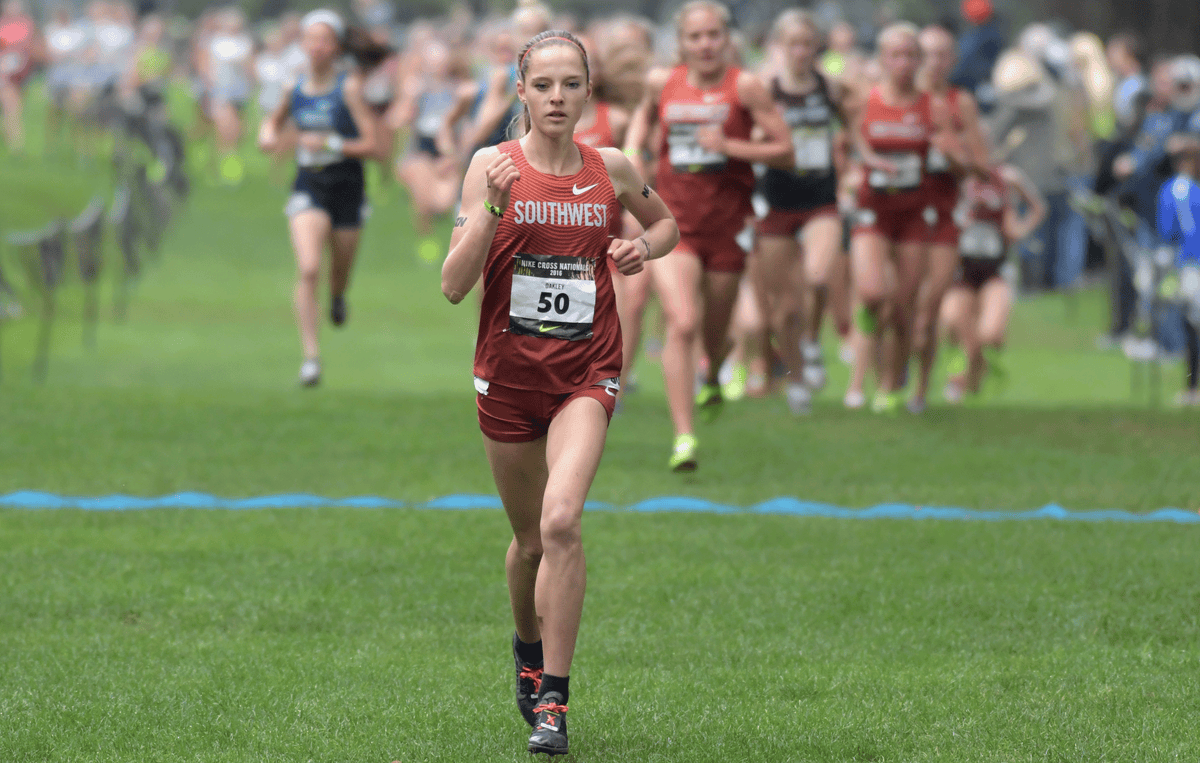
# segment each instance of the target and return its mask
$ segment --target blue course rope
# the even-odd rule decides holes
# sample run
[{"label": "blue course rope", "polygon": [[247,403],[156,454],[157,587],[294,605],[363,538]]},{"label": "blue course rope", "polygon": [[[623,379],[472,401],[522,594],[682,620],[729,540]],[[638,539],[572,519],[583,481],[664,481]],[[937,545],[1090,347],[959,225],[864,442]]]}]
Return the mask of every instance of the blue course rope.
[{"label": "blue course rope", "polygon": [[[1169,507],[1145,514],[1118,510],[1069,511],[1055,504],[1029,511],[993,511],[940,507],[927,507],[904,504],[883,504],[863,509],[851,509],[785,497],[774,498],[745,508],[688,497],[656,497],[625,507],[590,501],[585,508],[592,510],[622,510],[638,512],[731,513],[769,514],[844,519],[920,519],[970,521],[1003,521],[1036,520],[1097,522],[1172,522],[1182,524],[1200,524],[1200,513]],[[118,511],[162,508],[240,510],[247,509],[345,507],[370,509],[405,508],[456,510],[503,508],[497,496],[467,494],[446,496],[425,502],[408,502],[373,496],[335,498],[304,494],[283,494],[237,499],[224,498],[202,493],[189,492],[150,498],[122,495],[91,497],[74,497],[34,491],[19,491],[0,496],[0,508],[33,509],[78,509],[92,511]]]}]

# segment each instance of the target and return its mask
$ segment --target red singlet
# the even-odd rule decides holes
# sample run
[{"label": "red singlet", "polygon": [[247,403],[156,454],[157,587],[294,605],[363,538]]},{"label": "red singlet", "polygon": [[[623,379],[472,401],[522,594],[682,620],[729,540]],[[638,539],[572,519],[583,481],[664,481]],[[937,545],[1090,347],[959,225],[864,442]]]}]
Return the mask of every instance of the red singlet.
[{"label": "red singlet", "polygon": [[511,156],[522,177],[512,186],[509,206],[499,224],[485,263],[482,306],[474,367],[475,377],[511,388],[564,395],[621,375],[622,340],[608,260],[609,224],[621,212],[610,177],[598,150],[577,144],[584,163],[580,173],[563,177],[542,174],[529,165],[518,140],[499,144],[498,150]]},{"label": "red singlet", "polygon": [[610,121],[610,106],[604,102],[597,102],[595,116],[591,127],[584,129],[575,129],[574,140],[579,143],[595,148],[610,147],[616,147]]},{"label": "red singlet", "polygon": [[739,100],[737,84],[741,69],[729,67],[723,80],[713,89],[703,90],[688,83],[688,67],[680,65],[673,70],[663,89],[659,101],[659,116],[661,131],[656,189],[676,218],[681,234],[723,234],[732,237],[742,230],[748,217],[752,215],[751,196],[755,181],[753,171],[749,163],[704,150],[697,142],[696,133],[699,128],[714,124],[722,126],[725,137],[749,141],[753,122],[750,112]]},{"label": "red singlet", "polygon": [[858,193],[858,227],[878,232],[893,242],[910,243],[924,242],[930,225],[926,218],[929,196],[923,182],[924,170],[933,130],[929,95],[923,92],[912,106],[895,108],[884,103],[879,88],[871,90],[865,110],[862,127],[863,135],[875,152],[895,165],[896,171],[892,176],[877,170],[866,171]]}]

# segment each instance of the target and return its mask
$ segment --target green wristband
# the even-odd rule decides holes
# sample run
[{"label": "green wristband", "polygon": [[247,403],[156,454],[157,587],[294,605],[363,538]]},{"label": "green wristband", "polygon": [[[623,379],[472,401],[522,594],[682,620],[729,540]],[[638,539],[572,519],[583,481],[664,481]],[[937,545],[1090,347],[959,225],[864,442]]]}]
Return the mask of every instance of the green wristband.
[{"label": "green wristband", "polygon": [[487,211],[498,218],[503,218],[504,212],[505,211],[485,200],[484,202],[484,206]]},{"label": "green wristband", "polygon": [[624,148],[623,153],[628,157],[635,158],[639,157],[641,153],[638,149],[634,148]]}]

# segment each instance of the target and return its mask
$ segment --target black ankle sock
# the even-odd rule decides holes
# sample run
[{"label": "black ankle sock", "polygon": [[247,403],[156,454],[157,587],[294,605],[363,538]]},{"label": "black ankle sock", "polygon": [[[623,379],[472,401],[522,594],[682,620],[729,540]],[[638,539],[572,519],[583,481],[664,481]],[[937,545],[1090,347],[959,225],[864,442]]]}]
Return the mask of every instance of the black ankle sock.
[{"label": "black ankle sock", "polygon": [[519,636],[514,634],[514,642],[516,651],[519,658],[528,665],[539,666],[543,665],[543,656],[542,641],[540,640],[531,643],[527,643],[520,640]]},{"label": "black ankle sock", "polygon": [[544,697],[550,693],[558,693],[562,698],[562,703],[567,704],[569,697],[569,676],[562,677],[544,673],[542,677],[542,682],[540,687],[539,696]]}]

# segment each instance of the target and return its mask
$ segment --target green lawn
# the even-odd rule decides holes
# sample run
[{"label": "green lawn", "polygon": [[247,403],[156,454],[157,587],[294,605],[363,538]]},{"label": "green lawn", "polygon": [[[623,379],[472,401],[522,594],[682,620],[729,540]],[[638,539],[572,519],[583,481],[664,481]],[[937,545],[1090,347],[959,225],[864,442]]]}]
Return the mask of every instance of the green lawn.
[{"label": "green lawn", "polygon": [[[756,515],[649,514],[590,512],[584,521],[590,583],[571,699],[573,759],[584,761],[897,761],[1196,761],[1200,756],[1195,713],[1200,635],[1195,526],[1058,523],[855,522]],[[0,511],[0,761],[523,761],[526,730],[513,707],[503,566],[507,526],[500,511],[356,510],[325,508],[251,511]],[[87,497],[117,492],[148,496],[191,490],[238,497],[287,492],[385,496],[414,503],[453,493],[494,493],[477,429],[470,380],[475,311],[442,300],[436,269],[418,263],[402,195],[389,188],[367,226],[345,331],[323,330],[324,384],[313,391],[296,387],[299,350],[290,308],[292,262],[281,212],[287,193],[256,159],[248,183],[231,191],[203,183],[138,285],[124,322],[112,318],[111,284],[117,258],[111,247],[96,349],[83,348],[78,285],[62,292],[48,381],[39,387],[29,379],[37,325],[31,318],[0,323],[0,494],[32,489]],[[934,404],[924,416],[884,419],[840,408],[846,370],[837,364],[812,416],[792,420],[781,400],[742,401],[701,433],[702,470],[686,480],[664,470],[671,433],[657,367],[643,359],[640,388],[614,422],[592,498],[622,506],[661,494],[691,496],[742,506],[783,495],[853,507],[895,502],[988,509],[1200,508],[1200,417],[1131,400],[1129,364],[1091,349],[1105,312],[1102,294],[1030,299],[1018,304],[1007,361],[1012,382],[1005,393],[969,410]],[[0,157],[0,228],[8,232],[70,214],[112,183],[105,173],[58,154],[54,159]],[[1163,400],[1175,395],[1181,371],[1164,368]]]}]

